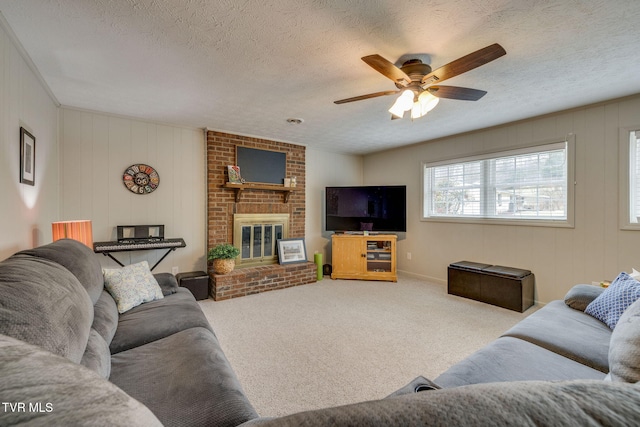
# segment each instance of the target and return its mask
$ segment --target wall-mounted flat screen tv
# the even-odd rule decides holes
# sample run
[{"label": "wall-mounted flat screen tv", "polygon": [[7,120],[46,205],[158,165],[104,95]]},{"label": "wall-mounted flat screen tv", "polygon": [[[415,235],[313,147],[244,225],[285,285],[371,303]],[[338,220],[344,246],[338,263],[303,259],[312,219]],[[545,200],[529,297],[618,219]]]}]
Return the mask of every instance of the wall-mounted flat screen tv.
[{"label": "wall-mounted flat screen tv", "polygon": [[358,186],[326,187],[325,212],[326,231],[357,232],[365,231],[376,232],[406,232],[406,186]]}]

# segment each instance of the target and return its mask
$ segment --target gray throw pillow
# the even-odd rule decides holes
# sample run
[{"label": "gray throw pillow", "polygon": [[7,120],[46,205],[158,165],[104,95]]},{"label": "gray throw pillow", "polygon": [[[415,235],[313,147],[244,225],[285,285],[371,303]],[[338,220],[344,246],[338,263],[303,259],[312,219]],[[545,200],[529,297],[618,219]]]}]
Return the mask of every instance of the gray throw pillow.
[{"label": "gray throw pillow", "polygon": [[613,331],[610,342],[609,354],[610,378],[614,381],[620,381],[634,383],[640,381],[640,300],[638,300],[627,308],[621,317]]},{"label": "gray throw pillow", "polygon": [[573,286],[565,296],[564,301],[566,305],[576,310],[584,311],[589,304],[604,292],[605,288],[597,286],[584,284],[580,284]]}]

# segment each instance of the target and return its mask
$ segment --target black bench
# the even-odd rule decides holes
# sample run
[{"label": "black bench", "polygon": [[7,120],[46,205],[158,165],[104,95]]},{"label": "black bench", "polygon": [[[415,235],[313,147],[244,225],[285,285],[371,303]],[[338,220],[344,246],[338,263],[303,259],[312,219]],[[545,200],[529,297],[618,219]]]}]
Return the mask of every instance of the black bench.
[{"label": "black bench", "polygon": [[522,269],[465,261],[461,261],[448,265],[448,293],[454,295],[468,298],[516,311],[523,312],[534,304],[534,290],[535,278],[531,271]]}]

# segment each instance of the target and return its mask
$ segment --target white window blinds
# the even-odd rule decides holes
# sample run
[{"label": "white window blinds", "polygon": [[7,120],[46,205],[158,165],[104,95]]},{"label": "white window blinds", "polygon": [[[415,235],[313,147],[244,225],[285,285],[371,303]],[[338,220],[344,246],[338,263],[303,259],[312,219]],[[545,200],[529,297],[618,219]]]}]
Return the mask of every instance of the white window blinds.
[{"label": "white window blinds", "polygon": [[546,145],[445,162],[424,164],[424,218],[484,218],[540,220],[566,220],[568,213],[568,152],[567,141]]},{"label": "white window blinds", "polygon": [[640,214],[640,130],[636,130],[629,133],[629,191],[629,223],[638,223]]}]

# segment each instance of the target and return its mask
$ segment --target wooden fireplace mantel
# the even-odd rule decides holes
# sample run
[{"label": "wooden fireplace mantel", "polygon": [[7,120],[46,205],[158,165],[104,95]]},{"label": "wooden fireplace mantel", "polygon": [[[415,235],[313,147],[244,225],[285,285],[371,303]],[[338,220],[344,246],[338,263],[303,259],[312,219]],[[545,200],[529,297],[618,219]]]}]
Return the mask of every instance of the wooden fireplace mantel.
[{"label": "wooden fireplace mantel", "polygon": [[236,203],[240,202],[241,195],[243,191],[248,190],[257,190],[278,191],[284,193],[284,203],[288,203],[290,196],[292,192],[296,191],[296,187],[285,187],[282,185],[257,184],[247,183],[243,184],[233,183],[226,182],[223,186],[224,188],[231,189],[235,191],[235,201]]}]

